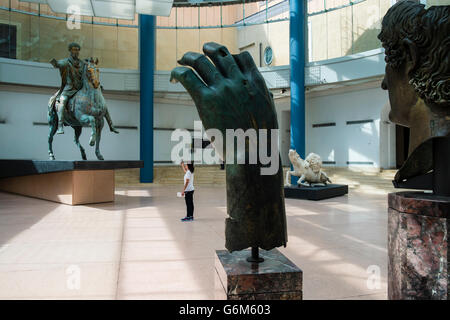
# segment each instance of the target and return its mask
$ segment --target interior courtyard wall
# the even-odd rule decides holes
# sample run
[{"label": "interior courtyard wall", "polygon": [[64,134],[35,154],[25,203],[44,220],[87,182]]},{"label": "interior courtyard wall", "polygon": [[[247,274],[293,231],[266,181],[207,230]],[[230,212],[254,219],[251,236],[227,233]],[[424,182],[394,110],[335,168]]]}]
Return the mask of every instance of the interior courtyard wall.
[{"label": "interior courtyard wall", "polygon": [[308,3],[311,7],[309,13],[317,12],[317,14],[313,14],[308,17],[308,34],[310,47],[308,53],[309,57],[309,61],[319,61],[349,55],[382,47],[377,37],[381,27],[381,20],[391,5],[391,0],[367,0],[334,10],[332,9],[339,5],[348,4],[348,1],[326,1],[328,11],[323,13],[325,1],[319,0],[313,0]]},{"label": "interior courtyard wall", "polygon": [[[4,121],[0,126],[0,159],[32,159],[43,160],[48,159],[48,145],[47,140],[49,129],[47,122],[47,104],[50,96],[55,93],[56,88],[42,88],[15,86],[0,86],[0,120]],[[120,126],[135,127],[128,129],[119,129],[120,134],[111,133],[106,123],[102,133],[100,150],[105,159],[116,160],[134,160],[139,159],[139,103],[137,97],[105,94],[108,108],[115,125]],[[56,158],[60,160],[81,159],[80,153],[74,142],[74,131],[69,127],[65,127],[65,135],[54,135],[53,148]],[[95,160],[95,149],[89,146],[90,128],[84,128],[80,140],[86,151],[88,159]]]},{"label": "interior courtyard wall", "polygon": [[[233,52],[239,52],[239,48],[249,51],[259,66],[263,66],[259,44],[262,43],[262,51],[267,46],[272,46],[274,58],[271,66],[285,65],[289,63],[289,21],[282,21],[237,27],[220,27],[242,22],[242,4],[218,7],[186,8],[172,9],[170,17],[158,17],[157,42],[157,52],[165,52],[157,55],[156,65],[158,70],[171,70],[183,53],[190,50],[201,51],[203,43],[213,40],[224,44]],[[83,21],[95,21],[96,23],[81,23],[81,29],[68,29],[65,20],[54,19],[65,16],[53,13],[43,4],[40,12],[56,18],[40,17],[12,11],[0,10],[0,20],[18,27],[18,59],[45,62],[55,57],[63,57],[67,55],[67,43],[77,40],[82,46],[82,57],[94,56],[100,58],[100,66],[105,68],[138,69],[138,20],[119,20],[100,18],[82,17]],[[336,6],[344,4],[345,0],[325,1],[314,0],[308,2],[310,15],[315,10],[320,12],[308,18],[309,61],[319,61],[379,48],[380,44],[376,36],[379,32],[381,19],[391,4],[392,0],[367,0],[335,10]],[[265,3],[245,3],[245,16],[250,17],[259,11],[264,12]],[[26,11],[35,12],[38,5],[13,1],[13,6]],[[288,12],[284,12],[268,20],[286,19]],[[444,4],[447,0],[428,0],[429,4]],[[98,23],[119,23],[119,25],[102,25]],[[275,6],[279,1],[271,1],[269,7]],[[326,9],[330,10],[326,12],[320,11]]]},{"label": "interior courtyard wall", "polygon": [[[251,52],[258,66],[260,55],[258,42],[272,47],[274,56],[272,66],[289,65],[289,25],[288,20],[244,27],[175,29],[157,28],[157,44],[156,69],[168,71],[177,65],[176,61],[188,50],[201,52],[202,43],[209,41],[218,41],[225,44],[233,54],[243,48]],[[137,69],[137,44],[138,32],[137,28],[82,24],[82,29],[72,34],[82,45],[82,56],[100,56],[100,67],[110,66],[116,69]],[[67,42],[69,38],[66,34],[65,21],[16,13],[10,17],[7,11],[0,10],[0,18],[9,19],[20,26],[24,31],[20,33],[25,40],[19,51],[23,60],[33,60],[47,63],[53,57],[62,58],[67,56]],[[314,33],[312,51],[320,60],[333,56],[344,55],[354,43],[349,40],[354,34],[349,23],[351,8],[350,7],[310,17],[319,21],[313,28]],[[313,97],[307,93],[307,152],[315,152],[320,138],[310,128],[313,121],[323,121],[320,117],[314,118],[314,113],[321,111],[325,116],[331,110],[337,110],[340,104],[346,105],[339,110],[344,113],[355,114],[349,105],[357,108],[349,93],[337,93],[331,90],[325,96]],[[155,128],[192,128],[193,120],[198,118],[195,107],[184,99],[164,99],[156,98],[155,103]],[[362,147],[347,153],[347,160],[342,155],[345,148],[340,144],[347,139],[352,140],[354,132],[344,131],[343,135],[331,135],[324,145],[334,144],[340,151],[336,162],[336,166],[346,166],[346,161],[366,158],[358,156],[358,152],[368,150],[369,157],[375,166],[380,166],[380,143],[372,140],[361,140]],[[276,104],[278,119],[282,133],[280,137],[280,147],[283,151],[290,143],[283,133],[289,134],[290,113],[289,98],[276,98]],[[169,151],[173,145],[169,130],[155,130],[155,161],[163,162],[170,159]],[[125,129],[128,133],[110,137],[125,144],[133,141],[131,149],[125,153],[135,160],[139,155],[139,139],[137,130]],[[129,110],[139,110],[138,101],[131,100],[126,92],[111,95],[111,108],[117,109],[122,100],[134,106],[117,112],[124,115]],[[202,10],[199,17],[194,14],[189,16],[179,15],[182,25],[195,24],[196,18],[211,24],[217,21],[217,13],[202,15]],[[222,18],[232,22],[242,18],[239,8],[223,6]],[[46,126],[32,126],[33,121],[45,121],[45,117],[40,120],[32,120],[29,132],[36,130],[44,130],[43,140],[45,147],[39,147],[39,156],[47,157]],[[139,126],[139,117],[132,111],[133,119],[114,118],[117,125]],[[120,148],[112,148],[111,152],[106,148],[104,152],[105,158],[124,159]],[[379,130],[380,111],[384,104],[380,102],[373,108],[378,111],[371,114],[375,125],[375,129]],[[38,98],[39,104],[46,106],[49,96],[54,92],[50,90]],[[52,36],[35,38],[43,31],[47,34],[57,34],[61,32],[63,36],[61,42]],[[75,157],[79,155],[70,137],[67,148]],[[328,159],[332,149],[324,147],[320,154],[324,160]],[[174,123],[173,113],[182,114],[183,123]],[[380,14],[389,6],[385,0],[380,0]],[[129,140],[121,140],[127,134],[137,135]],[[170,27],[175,16],[173,12],[166,26]],[[32,99],[25,94],[23,104],[28,104]],[[283,164],[289,163],[283,152],[282,157]],[[107,23],[111,23],[114,19],[102,19]],[[126,81],[137,82],[135,76]],[[370,11],[361,9],[361,16]],[[105,142],[105,146],[109,132],[105,131]],[[380,96],[384,97],[385,93],[378,89]],[[40,93],[29,93],[37,98]],[[340,28],[327,28],[330,24]],[[164,22],[158,17],[158,25]],[[380,136],[374,135],[375,139],[381,140]],[[0,124],[4,128],[8,123],[8,119],[5,124]],[[247,46],[253,40],[254,46]],[[361,89],[362,96],[366,89]],[[3,91],[1,96],[7,98]],[[253,12],[246,10],[247,15]],[[2,110],[6,110],[3,103]],[[372,3],[368,0],[366,5]],[[22,155],[18,152],[13,154]]]},{"label": "interior courtyard wall", "polygon": [[237,34],[236,28],[206,28],[204,29],[156,29],[156,36],[157,49],[156,60],[156,69],[168,71],[172,69],[178,65],[177,62],[186,52],[191,51],[202,53],[203,44],[210,41],[218,42],[225,45],[233,53],[239,52],[237,48],[236,34]]},{"label": "interior courtyard wall", "polygon": [[[249,51],[258,67],[263,67],[268,65],[264,62],[263,53],[265,48],[269,46],[272,48],[273,60],[270,66],[276,66],[289,65],[289,21],[282,21],[256,25],[251,25],[237,28],[237,47],[240,51]],[[262,51],[260,51],[260,43]]]},{"label": "interior courtyard wall", "polygon": [[[387,92],[381,89],[378,82],[370,88],[360,88],[356,85],[352,88],[344,90],[327,90],[323,93],[306,94],[306,153],[314,152],[321,156],[322,160],[334,162],[333,166],[341,167],[352,166],[364,166],[376,168],[380,168],[380,121],[382,109],[388,101]],[[389,145],[395,144],[395,140],[390,139]],[[362,124],[356,122],[368,121]]]}]

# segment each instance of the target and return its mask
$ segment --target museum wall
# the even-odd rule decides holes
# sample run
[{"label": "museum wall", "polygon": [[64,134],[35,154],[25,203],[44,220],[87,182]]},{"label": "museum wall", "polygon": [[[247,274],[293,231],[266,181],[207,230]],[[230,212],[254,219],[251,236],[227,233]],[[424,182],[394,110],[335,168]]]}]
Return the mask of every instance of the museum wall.
[{"label": "museum wall", "polygon": [[[321,156],[323,161],[328,161],[330,165],[339,167],[354,166],[364,166],[377,168],[381,167],[380,150],[391,150],[395,143],[395,134],[388,138],[383,136],[383,142],[380,138],[380,121],[383,109],[388,102],[388,93],[380,88],[381,79],[365,85],[355,85],[349,88],[341,88],[307,95],[306,112],[306,153],[313,152]],[[395,159],[390,158],[390,162],[383,161],[383,166],[389,167],[395,165]],[[386,145],[380,147],[380,143]]]},{"label": "museum wall", "polygon": [[195,29],[157,29],[156,33],[157,51],[162,54],[156,54],[156,70],[170,70],[177,66],[177,62],[187,51],[202,52],[203,43],[214,41],[226,45],[230,52],[234,53],[239,52],[237,48],[236,35],[237,33],[236,28],[222,28]]},{"label": "museum wall", "polygon": [[264,49],[269,46],[272,48],[273,56],[273,60],[270,66],[276,66],[289,65],[289,21],[282,21],[271,23],[254,25],[243,27],[239,27],[237,30],[237,52],[248,51],[252,56],[257,66],[261,67],[268,66],[264,62],[263,55]]},{"label": "museum wall", "polygon": [[[0,22],[17,26],[18,36],[17,59],[45,62],[45,66],[32,62],[17,61],[21,66],[13,66],[10,61],[0,62],[0,83],[7,74],[5,82],[14,83],[0,88],[0,120],[5,120],[0,129],[3,158],[47,158],[47,127],[32,122],[46,122],[46,106],[49,97],[59,83],[56,71],[47,62],[52,58],[67,57],[67,43],[75,40],[82,44],[81,57],[100,56],[101,80],[107,91],[106,97],[115,125],[130,126],[136,129],[123,129],[119,135],[112,135],[106,127],[102,139],[102,149],[105,159],[137,159],[139,155],[139,104],[137,95],[138,85],[138,36],[137,21],[121,21],[113,19],[82,17],[98,23],[121,24],[120,26],[83,23],[80,30],[70,31],[66,28],[64,17],[47,10],[45,14],[55,16],[52,18],[0,10]],[[156,68],[161,73],[171,70],[186,51],[200,51],[204,42],[215,41],[225,44],[232,53],[248,50],[253,56],[257,65],[266,66],[261,60],[261,49],[271,45],[274,57],[271,67],[261,69],[270,88],[279,90],[279,84],[289,82],[289,59],[289,24],[285,12],[269,16],[272,22],[233,27],[218,27],[241,22],[244,14],[248,22],[257,18],[265,5],[256,3],[242,11],[242,6],[223,6],[221,16],[219,8],[183,9],[173,10],[169,18],[158,17]],[[369,163],[374,167],[391,165],[392,159],[380,159],[392,146],[392,135],[385,137],[379,128],[387,125],[381,119],[382,108],[386,109],[387,95],[377,85],[370,88],[353,85],[345,91],[330,88],[319,94],[307,93],[306,105],[307,115],[307,152],[316,152],[326,161],[335,161],[335,166],[348,166],[347,161]],[[310,61],[306,73],[308,85],[319,86],[381,75],[384,71],[383,53],[375,36],[379,31],[379,20],[390,5],[390,0],[366,0],[355,5],[310,16]],[[162,92],[177,92],[178,97],[172,98],[156,95],[155,104],[155,161],[162,164],[170,159],[170,151],[175,142],[170,141],[171,128],[193,128],[193,121],[199,117],[191,101],[168,84],[168,75],[155,77],[155,86]],[[288,96],[281,97],[277,90],[275,103],[281,131],[280,142],[283,164],[288,165],[286,151],[289,147],[290,102]],[[55,137],[55,156],[63,154],[69,158],[79,158],[70,127],[64,137]],[[318,1],[308,1],[317,4],[316,10],[341,5],[344,0]],[[85,128],[81,140],[86,146],[89,158],[94,158],[93,151],[87,144],[89,133]],[[39,85],[43,78],[47,88],[29,89],[18,84]],[[23,10],[33,11],[33,5],[11,1]],[[331,122],[336,122],[336,127],[320,127],[312,128],[312,124]],[[370,123],[346,125],[346,121],[374,120]],[[269,2],[269,8],[283,5],[284,0]],[[9,1],[0,0],[0,7]]]},{"label": "museum wall", "polygon": [[[289,9],[287,0],[278,0],[267,2],[261,2],[236,5],[195,8],[173,8],[170,17],[157,17],[157,54],[156,66],[158,70],[169,70],[175,66],[178,59],[187,51],[201,51],[204,42],[213,41],[225,44],[233,54],[248,49],[259,66],[266,66],[261,62],[264,49],[268,46],[272,47],[274,58],[270,66],[288,65],[289,61]],[[100,66],[104,68],[131,69],[138,69],[138,20],[121,20],[82,16],[81,29],[68,29],[65,15],[53,13],[46,5],[39,6],[35,3],[27,3],[14,0],[0,0],[0,24],[12,26],[16,33],[16,54],[14,58],[28,61],[47,62],[52,58],[61,58],[67,56],[67,43],[75,41],[82,45],[81,57],[93,56],[100,58]],[[350,5],[348,0],[309,0],[308,5],[308,51],[309,61],[317,61],[349,55],[381,47],[376,35],[379,31],[381,18],[391,4],[391,0],[364,0]],[[449,0],[432,0],[436,2]],[[9,6],[15,10],[8,11]]]},{"label": "museum wall", "polygon": [[[0,123],[0,139],[0,158],[5,159],[19,158],[43,160],[48,158],[48,149],[47,138],[49,129],[47,123],[47,105],[49,98],[57,90],[53,88],[42,88],[6,85],[1,85],[0,91]],[[134,127],[129,129],[119,129],[120,134],[111,133],[106,123],[102,133],[100,149],[105,159],[115,159],[134,160],[139,159],[139,104],[136,98],[125,96],[105,94],[108,108],[115,125]],[[64,135],[55,135],[53,145],[54,154],[58,160],[64,160],[81,159],[79,151],[74,142],[74,132],[70,127],[66,127]],[[93,147],[88,146],[90,132],[89,128],[84,128],[80,140],[86,151],[88,159],[96,159]]]},{"label": "museum wall", "polygon": [[[381,29],[381,20],[391,4],[391,0],[368,0],[335,10],[331,10],[323,13],[325,1],[312,0],[307,3],[312,5],[308,11],[311,15],[316,12],[322,12],[319,14],[312,15],[308,17],[309,56],[309,61],[317,61],[349,55],[382,47],[376,37]],[[328,1],[326,9],[331,9],[339,5],[344,5],[349,4],[347,0]]]},{"label": "museum wall", "polygon": [[[345,167],[349,165],[346,161],[367,162],[363,164],[351,164],[376,167],[391,167],[396,158],[391,158],[391,163],[385,161],[383,166],[380,159],[390,149],[393,155],[392,149],[395,144],[395,130],[391,130],[391,137],[380,137],[380,126],[387,126],[380,120],[388,99],[387,93],[377,87],[367,88],[360,87],[350,91],[327,90],[319,95],[315,94],[307,94],[306,103],[306,153],[313,152],[319,154],[324,161],[336,161],[332,166]],[[4,85],[0,89],[0,123],[0,151],[0,158],[23,158],[46,159],[48,126],[46,124],[46,114],[48,98],[53,92],[54,88],[38,88]],[[139,159],[139,97],[116,93],[105,93],[111,115],[116,126],[133,127],[128,129],[120,129],[120,135],[111,134],[105,123],[100,148],[105,159]],[[170,139],[173,129],[194,129],[194,120],[199,120],[199,116],[193,104],[184,93],[181,98],[173,99],[156,98],[154,116],[154,157],[156,164],[165,164],[169,161],[172,148],[177,142]],[[289,148],[290,104],[289,95],[275,100],[280,132],[279,141],[283,166],[288,164],[286,152]],[[78,159],[80,155],[73,141],[73,130],[67,127],[64,135],[56,135],[54,141],[54,149],[57,159]],[[87,150],[88,158],[95,159],[94,149],[88,146],[90,132],[89,128],[84,128],[80,140]],[[372,122],[347,125],[346,121],[373,120]],[[332,127],[312,127],[314,125],[332,122],[337,124]]]},{"label": "museum wall", "polygon": [[138,69],[138,31],[137,27],[120,27],[95,24],[81,23],[81,29],[67,29],[66,21],[54,18],[40,17],[22,13],[2,10],[0,10],[0,23],[15,26],[17,34],[16,59],[41,62],[48,62],[53,58],[60,59],[67,56],[67,45],[71,42],[77,42],[82,46],[81,55],[84,58],[93,56],[100,58],[100,66],[105,67],[124,69]]},{"label": "museum wall", "polygon": [[[48,134],[47,115],[47,105],[49,97],[55,92],[57,88],[51,88],[9,85],[0,85],[0,158],[5,159],[23,158],[28,159],[48,159],[48,149],[47,138]],[[104,94],[110,114],[120,133],[116,134],[110,132],[106,122],[102,134],[100,149],[106,160],[134,160],[139,159],[140,138],[139,134],[140,118],[139,96],[125,93],[109,93]],[[197,110],[188,96],[184,94],[185,98],[168,100],[156,98],[154,108],[154,159],[157,164],[164,164],[170,161],[170,152],[177,141],[171,142],[171,134],[176,128],[183,129],[194,129],[194,120],[199,120]],[[53,145],[55,155],[58,160],[81,159],[79,151],[73,141],[74,137],[71,127],[66,127],[64,135],[55,135]],[[90,128],[84,128],[80,140],[86,150],[88,159],[96,159],[93,147],[88,146],[90,134]]]}]

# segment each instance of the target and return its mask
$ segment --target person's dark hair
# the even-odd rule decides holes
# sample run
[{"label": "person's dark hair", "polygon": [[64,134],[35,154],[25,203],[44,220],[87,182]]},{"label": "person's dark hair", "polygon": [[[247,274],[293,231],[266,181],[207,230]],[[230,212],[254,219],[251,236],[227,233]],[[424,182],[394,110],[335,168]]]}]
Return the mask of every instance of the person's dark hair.
[{"label": "person's dark hair", "polygon": [[387,12],[382,21],[382,29],[378,37],[385,49],[386,61],[394,70],[399,68],[406,59],[405,40],[411,41],[417,49],[418,62],[416,67],[409,75],[409,83],[413,86],[420,97],[427,102],[438,103],[447,103],[450,99],[450,60],[449,56],[450,48],[450,24],[449,20],[450,6],[434,6],[424,10],[424,5],[411,1],[400,1],[391,7]]},{"label": "person's dark hair", "polygon": [[188,163],[187,166],[190,172],[193,173],[194,173],[194,164],[192,163]]},{"label": "person's dark hair", "polygon": [[74,42],[73,42],[68,45],[68,49],[69,51],[74,47],[76,47],[81,50],[81,48],[79,44]]}]

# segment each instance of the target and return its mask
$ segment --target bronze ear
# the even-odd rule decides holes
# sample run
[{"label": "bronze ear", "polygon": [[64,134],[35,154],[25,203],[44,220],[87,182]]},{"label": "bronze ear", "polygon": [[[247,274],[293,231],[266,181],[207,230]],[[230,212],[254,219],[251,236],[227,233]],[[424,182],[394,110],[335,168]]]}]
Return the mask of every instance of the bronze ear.
[{"label": "bronze ear", "polygon": [[405,61],[407,69],[407,73],[410,74],[417,68],[419,56],[418,58],[418,52],[416,44],[407,37],[406,37],[402,40],[402,44],[404,51],[405,49],[406,57],[406,61]]}]

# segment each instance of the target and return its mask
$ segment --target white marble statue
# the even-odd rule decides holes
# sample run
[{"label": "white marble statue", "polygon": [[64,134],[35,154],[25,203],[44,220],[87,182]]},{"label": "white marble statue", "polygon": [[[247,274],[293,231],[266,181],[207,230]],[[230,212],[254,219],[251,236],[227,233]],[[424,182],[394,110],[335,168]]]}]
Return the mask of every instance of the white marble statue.
[{"label": "white marble statue", "polygon": [[285,186],[292,186],[290,179],[291,175],[300,177],[297,182],[298,185],[310,186],[315,185],[326,185],[328,181],[330,183],[332,182],[325,173],[321,170],[322,166],[322,161],[319,155],[311,153],[307,156],[305,160],[301,159],[301,158],[295,150],[291,149],[289,151],[289,157],[290,161],[293,165],[294,171],[287,171],[286,175]]}]

